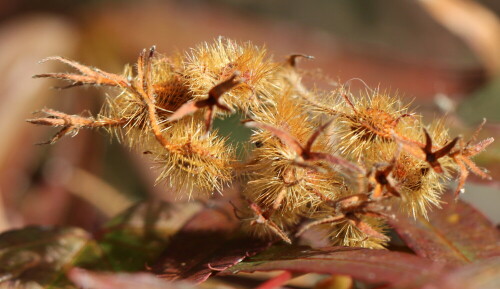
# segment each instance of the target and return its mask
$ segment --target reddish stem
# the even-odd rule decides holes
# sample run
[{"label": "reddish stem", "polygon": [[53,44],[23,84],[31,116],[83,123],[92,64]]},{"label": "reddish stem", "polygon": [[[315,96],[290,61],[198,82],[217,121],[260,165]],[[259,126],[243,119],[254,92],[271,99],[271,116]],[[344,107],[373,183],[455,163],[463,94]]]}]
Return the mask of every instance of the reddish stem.
[{"label": "reddish stem", "polygon": [[273,289],[281,287],[293,277],[292,273],[289,271],[284,271],[284,272],[275,277],[272,278],[263,283],[254,289]]}]

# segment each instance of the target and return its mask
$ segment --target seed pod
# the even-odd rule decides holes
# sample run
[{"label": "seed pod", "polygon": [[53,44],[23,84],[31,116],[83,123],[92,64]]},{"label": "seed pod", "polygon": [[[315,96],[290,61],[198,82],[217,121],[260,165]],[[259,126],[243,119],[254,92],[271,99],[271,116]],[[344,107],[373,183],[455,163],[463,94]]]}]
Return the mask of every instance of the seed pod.
[{"label": "seed pod", "polygon": [[[456,167],[452,159],[448,156],[444,156],[438,160],[443,170],[443,173],[438,173],[426,162],[413,156],[407,152],[403,150],[397,161],[392,174],[394,178],[398,183],[402,198],[398,202],[403,210],[408,212],[415,217],[419,216],[423,216],[427,218],[427,211],[433,206],[440,207],[440,198],[445,188],[444,183],[449,180],[450,174],[454,171]],[[432,123],[428,130],[431,137],[436,148],[442,147],[451,141],[443,120],[439,120]],[[416,129],[406,134],[407,138],[424,143],[425,137],[422,129]]]},{"label": "seed pod", "polygon": [[[119,139],[131,147],[141,150],[148,150],[147,145],[155,138],[151,131],[151,126],[147,106],[141,96],[136,90],[125,89],[115,96],[107,96],[106,103],[102,110],[101,115],[113,118],[119,118],[126,119],[125,125],[112,131]],[[179,59],[170,59],[158,54],[156,54],[150,61],[150,80],[153,90],[157,118],[159,124],[163,129],[167,129],[171,125],[167,123],[167,118],[184,103],[192,99],[192,94],[187,86],[180,72],[180,68]],[[125,73],[128,79],[132,79],[136,86],[143,84],[133,74],[131,67],[127,66]]]},{"label": "seed pod", "polygon": [[171,125],[165,132],[165,137],[171,141],[172,147],[167,151],[161,146],[157,144],[149,150],[160,172],[156,182],[163,182],[177,193],[180,198],[185,197],[190,198],[204,196],[217,192],[219,193],[223,190],[224,186],[230,182],[232,178],[232,163],[234,160],[234,149],[226,144],[226,139],[217,135],[217,131],[212,131],[209,135],[205,134],[204,126],[202,122],[198,121],[192,117],[187,117]]},{"label": "seed pod", "polygon": [[250,107],[259,105],[270,101],[270,97],[277,89],[273,73],[278,65],[266,59],[266,50],[253,45],[248,42],[240,45],[234,41],[220,37],[214,44],[204,43],[191,51],[185,58],[184,67],[184,73],[186,81],[196,100],[205,98],[211,88],[215,85],[227,79],[237,71],[241,73],[240,77],[244,80],[242,84],[225,94],[224,100],[227,105],[232,108],[237,108],[246,112]]},{"label": "seed pod", "polygon": [[314,99],[309,100],[311,106],[314,111],[326,113],[335,117],[335,123],[331,126],[336,136],[337,145],[341,153],[347,157],[357,160],[370,151],[377,152],[379,143],[393,142],[393,131],[404,136],[407,132],[415,129],[413,125],[415,118],[408,110],[408,106],[403,105],[397,97],[391,97],[386,94],[376,91],[370,92],[358,97],[352,97],[341,89],[320,102]]},{"label": "seed pod", "polygon": [[[335,198],[343,184],[341,177],[336,171],[328,170],[325,165],[318,162],[304,163],[296,151],[271,132],[266,130],[256,130],[251,141],[260,143],[260,146],[254,149],[248,170],[247,176],[249,180],[246,185],[243,193],[245,197],[262,208],[263,212],[272,212],[269,218],[277,224],[284,226],[296,224],[294,220],[299,220],[299,216],[305,216],[312,212],[326,199]],[[314,124],[301,104],[291,99],[289,93],[285,92],[277,99],[276,106],[267,107],[259,111],[254,111],[254,118],[285,131],[300,142],[304,144],[315,131]],[[323,151],[328,149],[326,137],[320,136],[314,145],[316,150]]]},{"label": "seed pod", "polygon": [[[350,220],[344,220],[335,224],[325,224],[319,229],[327,231],[332,246],[340,246],[359,247],[375,249],[382,249],[387,245],[388,238],[379,238],[372,236],[370,236],[363,232]],[[361,216],[359,220],[368,225],[379,234],[384,234],[387,227],[386,226],[382,219],[368,216]]]}]

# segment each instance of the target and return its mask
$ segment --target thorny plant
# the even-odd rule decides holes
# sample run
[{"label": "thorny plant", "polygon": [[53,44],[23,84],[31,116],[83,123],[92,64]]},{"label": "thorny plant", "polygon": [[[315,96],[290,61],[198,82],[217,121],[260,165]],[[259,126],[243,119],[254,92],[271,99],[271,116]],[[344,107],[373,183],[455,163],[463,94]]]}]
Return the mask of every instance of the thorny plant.
[{"label": "thorny plant", "polygon": [[[117,92],[108,96],[101,112],[93,117],[70,115],[49,109],[40,110],[41,116],[27,121],[32,123],[62,128],[47,143],[53,144],[64,136],[77,134],[82,128],[104,128],[129,147],[148,152],[161,169],[158,179],[189,198],[212,194],[235,182],[242,183],[241,198],[248,201],[238,209],[244,227],[262,238],[279,238],[289,243],[306,230],[313,228],[327,232],[332,244],[376,248],[382,248],[388,239],[384,234],[384,220],[388,218],[388,207],[397,206],[415,216],[426,215],[429,206],[439,206],[444,182],[453,174],[458,174],[457,194],[463,189],[469,170],[487,180],[489,175],[476,166],[471,159],[494,141],[492,137],[474,144],[482,124],[466,144],[461,137],[450,138],[442,120],[426,126],[419,115],[413,112],[397,98],[377,90],[355,97],[342,86],[329,93],[309,90],[300,82],[304,73],[296,67],[298,58],[312,58],[297,53],[282,63],[276,63],[266,56],[266,50],[248,43],[242,44],[221,38],[213,44],[203,44],[184,55],[168,57],[156,53],[154,47],[141,53],[133,72],[129,66],[122,75],[109,73],[60,57],[52,57],[45,59],[60,61],[76,69],[77,73],[46,73],[34,77],[61,79],[69,83],[68,87],[87,85],[112,87]],[[213,119],[235,113],[236,109],[246,117],[244,123],[254,131],[251,140],[254,146],[244,163],[236,161],[233,148],[212,127]]]}]

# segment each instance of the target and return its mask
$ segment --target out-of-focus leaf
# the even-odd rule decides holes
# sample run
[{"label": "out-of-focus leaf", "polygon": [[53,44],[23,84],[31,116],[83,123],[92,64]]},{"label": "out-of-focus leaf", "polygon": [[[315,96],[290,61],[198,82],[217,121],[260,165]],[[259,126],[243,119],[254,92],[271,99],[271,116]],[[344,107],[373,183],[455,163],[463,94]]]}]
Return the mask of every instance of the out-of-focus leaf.
[{"label": "out-of-focus leaf", "polygon": [[151,274],[145,273],[137,273],[133,274],[127,273],[97,273],[79,269],[72,269],[69,273],[69,277],[75,284],[81,288],[92,289],[163,289],[167,288],[174,289],[191,289],[196,287],[186,282],[168,282],[158,278]]},{"label": "out-of-focus leaf", "polygon": [[352,277],[344,275],[333,275],[329,277],[324,279],[317,283],[314,289],[352,289],[354,284]]},{"label": "out-of-focus leaf", "polygon": [[[26,125],[25,120],[33,111],[48,103],[52,93],[47,87],[51,86],[48,80],[32,81],[31,76],[46,69],[56,69],[54,63],[44,67],[35,64],[40,60],[48,55],[65,55],[69,56],[74,54],[80,33],[67,18],[38,13],[32,13],[13,17],[4,17],[0,26],[0,134],[1,140],[0,145],[0,186],[3,192],[3,203],[0,209],[0,233],[20,224],[10,223],[13,218],[26,220],[30,218],[26,215],[18,216],[23,213],[19,207],[25,206],[29,202],[26,197],[27,183],[35,163],[39,161],[39,150],[33,149],[33,143],[40,139],[45,132],[33,126]],[[58,216],[54,208],[61,207],[61,202],[52,200],[46,204],[36,203],[37,210],[30,209],[30,213],[39,213],[43,216],[43,212],[46,207],[51,208],[52,216]],[[8,2],[2,1],[0,7]],[[38,225],[44,221],[38,219]],[[22,196],[15,193],[23,192]],[[44,196],[45,200],[50,199]],[[5,215],[9,216],[8,220]]]},{"label": "out-of-focus leaf", "polygon": [[348,275],[359,280],[371,283],[387,284],[392,286],[416,288],[450,269],[447,265],[406,253],[350,247],[334,247],[319,249],[311,249],[307,247],[285,246],[275,246],[224,271],[224,273],[230,273],[262,271],[285,270],[293,272]]},{"label": "out-of-focus leaf", "polygon": [[482,61],[484,66],[489,70],[492,75],[500,72],[500,21],[496,15],[476,1],[460,0],[420,0],[419,2],[434,18],[438,22],[463,39]]},{"label": "out-of-focus leaf", "polygon": [[500,288],[500,257],[495,257],[483,260],[464,266],[444,275],[422,288],[426,289],[474,289],[478,288],[485,289],[495,289]]},{"label": "out-of-focus leaf", "polygon": [[89,234],[82,229],[74,228],[59,228],[37,227],[33,226],[18,230],[14,230],[6,232],[0,235],[0,282],[7,286],[20,286],[18,288],[34,288],[50,286],[55,286],[59,287],[70,286],[65,277],[65,272],[86,245],[90,238]]},{"label": "out-of-focus leaf", "polygon": [[239,230],[239,220],[234,216],[231,205],[227,202],[221,205],[208,207],[190,220],[179,233],[175,235],[157,263],[153,268],[153,272],[169,280],[185,279],[198,283],[205,281],[208,277],[240,262],[245,258],[263,250],[268,247],[268,243],[248,236]]},{"label": "out-of-focus leaf", "polygon": [[81,256],[77,263],[78,266],[94,270],[131,271],[145,270],[147,265],[153,263],[168,244],[170,239],[185,223],[203,207],[198,203],[170,203],[158,201],[152,201],[137,204],[112,220],[104,227],[96,238],[96,242],[89,243],[86,253]]},{"label": "out-of-focus leaf", "polygon": [[498,97],[500,93],[500,75],[473,93],[471,96],[464,100],[459,104],[457,112],[461,119],[470,124],[477,124],[481,122],[484,117],[488,120],[488,124],[496,122],[500,122],[500,115],[498,112],[498,107],[500,107],[500,97]]},{"label": "out-of-focus leaf", "polygon": [[454,264],[463,264],[489,257],[500,255],[500,233],[496,227],[486,218],[474,208],[465,202],[460,200],[455,202],[451,194],[447,194],[442,198],[446,203],[442,209],[435,209],[429,215],[429,221],[422,217],[417,218],[416,220],[401,213],[395,213],[396,216],[390,223],[405,242],[417,255],[428,258],[435,261],[439,261]]}]

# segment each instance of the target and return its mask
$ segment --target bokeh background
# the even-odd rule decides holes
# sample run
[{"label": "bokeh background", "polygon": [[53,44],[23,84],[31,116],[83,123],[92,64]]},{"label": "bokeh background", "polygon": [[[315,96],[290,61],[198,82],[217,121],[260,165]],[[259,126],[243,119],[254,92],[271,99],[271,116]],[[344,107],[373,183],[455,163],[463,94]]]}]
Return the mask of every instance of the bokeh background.
[{"label": "bokeh background", "polygon": [[[500,137],[500,2],[496,0],[393,0],[377,1],[355,0],[271,0],[267,1],[237,0],[136,1],[112,0],[73,1],[57,0],[38,1],[20,0],[2,0],[0,4],[0,231],[32,224],[76,225],[91,231],[135,201],[147,198],[171,199],[164,185],[154,186],[155,174],[146,158],[122,147],[103,132],[83,131],[75,138],[65,138],[51,146],[34,146],[36,142],[46,141],[56,131],[26,123],[32,112],[43,107],[51,107],[71,113],[94,112],[100,108],[105,91],[93,88],[49,89],[57,83],[48,80],[32,79],[32,75],[45,72],[64,71],[69,68],[50,62],[38,64],[46,56],[60,55],[118,74],[126,63],[134,63],[141,49],[155,45],[159,51],[167,54],[185,50],[203,41],[211,41],[220,35],[265,46],[278,62],[290,53],[302,53],[315,56],[315,60],[300,62],[302,68],[321,71],[337,82],[350,84],[353,89],[380,88],[405,98],[429,119],[447,114],[452,134],[470,135],[484,116],[489,120],[481,136]],[[500,144],[499,140],[477,158],[478,163],[490,171],[495,180],[487,182],[472,176],[462,197],[472,202],[496,222],[500,224]],[[332,83],[323,83],[321,87],[327,89]]]}]

